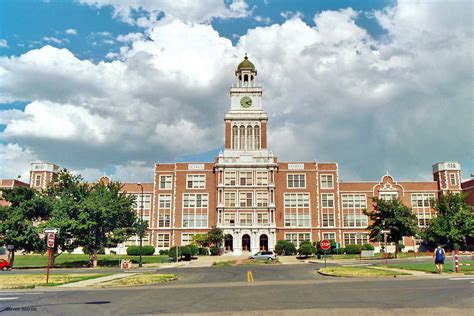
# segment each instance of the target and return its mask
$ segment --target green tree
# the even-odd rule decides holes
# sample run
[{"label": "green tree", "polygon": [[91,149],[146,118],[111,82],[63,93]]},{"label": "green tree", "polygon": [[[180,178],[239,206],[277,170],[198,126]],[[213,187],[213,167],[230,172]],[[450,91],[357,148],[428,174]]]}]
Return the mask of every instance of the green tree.
[{"label": "green tree", "polygon": [[400,247],[400,240],[402,240],[404,236],[413,236],[417,234],[418,230],[418,223],[417,218],[410,208],[402,204],[399,200],[395,199],[387,200],[376,198],[373,198],[374,206],[374,211],[363,210],[364,212],[370,219],[371,224],[367,228],[369,231],[369,237],[371,242],[380,241],[381,231],[386,230],[390,231],[387,238],[387,242],[394,242],[396,246],[395,257],[397,257]]},{"label": "green tree", "polygon": [[301,243],[299,250],[298,248],[298,253],[299,255],[307,258],[308,257],[312,255],[316,251],[315,247],[310,244],[312,243]]},{"label": "green tree", "polygon": [[97,267],[97,254],[101,248],[114,247],[119,243],[125,241],[132,235],[136,234],[138,230],[139,224],[138,220],[132,208],[134,199],[121,191],[121,185],[115,181],[108,184],[98,182],[90,185],[86,195],[79,205],[77,219],[73,225],[72,231],[75,236],[77,244],[82,245],[89,256],[89,264],[93,267]]},{"label": "green tree", "polygon": [[222,241],[224,240],[224,235],[223,230],[214,226],[213,226],[211,230],[208,232],[207,237],[208,235],[208,240],[211,245],[220,246],[222,245]]},{"label": "green tree", "polygon": [[34,252],[44,252],[46,249],[46,243],[44,239],[40,238],[41,229],[36,225],[44,219],[49,217],[51,210],[51,201],[43,196],[37,191],[31,188],[17,187],[16,188],[3,190],[3,198],[12,204],[6,207],[0,207],[0,238],[3,245],[14,245],[14,250],[9,251],[9,260],[11,265],[14,266],[14,255],[15,251]]},{"label": "green tree", "polygon": [[466,194],[458,194],[449,192],[449,193],[440,195],[439,201],[433,201],[433,208],[437,211],[437,216],[432,220],[430,224],[422,233],[422,237],[427,241],[433,244],[445,244],[450,249],[455,249],[461,245],[465,244],[465,237],[474,237],[474,214],[473,210],[466,202]]},{"label": "green tree", "polygon": [[192,238],[193,243],[194,243],[200,247],[207,247],[209,243],[208,235],[206,234],[195,234],[197,235],[193,235]]}]

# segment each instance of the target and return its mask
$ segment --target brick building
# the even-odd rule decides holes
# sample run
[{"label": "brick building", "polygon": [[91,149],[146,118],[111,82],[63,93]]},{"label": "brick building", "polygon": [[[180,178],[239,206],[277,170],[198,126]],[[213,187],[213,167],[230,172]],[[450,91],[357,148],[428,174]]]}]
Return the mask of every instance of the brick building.
[{"label": "brick building", "polygon": [[[323,239],[333,239],[344,245],[367,242],[367,232],[368,218],[363,213],[364,208],[373,209],[372,198],[377,197],[385,199],[398,198],[416,213],[420,227],[425,227],[435,215],[429,204],[430,199],[437,198],[440,192],[461,192],[462,188],[460,163],[454,162],[442,162],[433,165],[433,181],[421,182],[398,181],[389,174],[383,175],[379,181],[341,181],[339,174],[338,164],[312,161],[280,162],[267,145],[267,129],[268,117],[262,106],[262,88],[256,83],[257,71],[246,55],[235,71],[235,82],[230,91],[230,108],[224,118],[225,130],[224,149],[212,163],[156,163],[154,170],[153,183],[124,183],[123,191],[136,196],[136,212],[140,213],[141,201],[143,197],[143,215],[149,226],[144,244],[150,244],[159,249],[166,249],[174,245],[183,245],[191,242],[193,235],[205,233],[213,226],[222,228],[226,236],[224,246],[227,251],[238,255],[246,251],[255,252],[261,249],[272,250],[277,240],[286,239],[298,244],[305,240],[314,242]],[[55,164],[32,163],[30,186],[44,190],[48,182],[53,180],[59,169]],[[416,242],[412,236],[404,239],[406,249],[414,249]],[[133,238],[120,247],[138,243],[138,238]],[[471,179],[467,188],[472,191],[473,187]],[[101,181],[110,181],[109,177],[102,177]]]}]

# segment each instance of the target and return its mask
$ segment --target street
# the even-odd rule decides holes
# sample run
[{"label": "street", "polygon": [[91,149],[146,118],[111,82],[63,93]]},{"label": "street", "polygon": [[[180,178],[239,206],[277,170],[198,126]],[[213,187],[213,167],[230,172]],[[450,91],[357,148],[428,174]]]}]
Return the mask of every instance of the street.
[{"label": "street", "polygon": [[[88,315],[111,314],[151,314],[245,312],[254,311],[285,314],[292,314],[296,311],[325,314],[328,310],[335,312],[346,310],[346,313],[375,313],[389,309],[401,309],[406,312],[427,313],[433,309],[453,313],[466,313],[474,308],[473,292],[474,286],[474,277],[465,276],[461,277],[422,278],[404,277],[386,279],[335,278],[321,276],[314,270],[322,264],[303,264],[299,265],[273,265],[196,268],[161,269],[160,273],[176,273],[180,279],[169,283],[131,288],[109,289],[87,289],[42,288],[21,291],[17,290],[0,291],[0,309],[9,314],[15,313],[14,308],[19,308],[18,314],[28,312],[28,315],[84,314]],[[253,278],[253,282],[248,278],[249,270]]]}]

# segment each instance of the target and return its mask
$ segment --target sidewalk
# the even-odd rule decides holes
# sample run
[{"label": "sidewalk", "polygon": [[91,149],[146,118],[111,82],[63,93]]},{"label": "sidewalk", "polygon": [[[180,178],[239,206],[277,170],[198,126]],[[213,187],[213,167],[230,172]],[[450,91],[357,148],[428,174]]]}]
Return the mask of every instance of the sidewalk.
[{"label": "sidewalk", "polygon": [[142,273],[119,273],[121,274],[116,274],[108,276],[102,277],[76,282],[66,284],[58,286],[59,287],[71,288],[80,287],[86,287],[97,284],[103,282],[119,279],[127,277],[134,275],[140,274]]}]

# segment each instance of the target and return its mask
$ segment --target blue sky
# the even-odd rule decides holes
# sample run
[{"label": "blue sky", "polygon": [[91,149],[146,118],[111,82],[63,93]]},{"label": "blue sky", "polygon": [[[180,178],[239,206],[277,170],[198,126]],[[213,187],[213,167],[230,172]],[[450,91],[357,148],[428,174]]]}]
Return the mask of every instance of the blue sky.
[{"label": "blue sky", "polygon": [[[191,161],[211,161],[222,148],[222,117],[226,110],[227,90],[232,81],[232,69],[245,50],[256,64],[265,90],[264,99],[270,118],[270,146],[282,160],[311,160],[340,162],[341,174],[347,179],[375,179],[388,170],[403,179],[430,179],[431,164],[438,161],[453,160],[463,163],[465,178],[473,169],[472,137],[452,130],[461,124],[468,127],[472,92],[468,91],[472,79],[472,40],[472,3],[461,0],[441,5],[435,1],[339,1],[329,0],[307,1],[233,1],[207,0],[183,9],[178,2],[156,2],[99,0],[53,1],[0,1],[0,70],[0,123],[0,163],[20,171],[0,171],[0,178],[27,172],[29,160],[52,161],[91,177],[104,172],[123,177],[145,178],[154,162]],[[203,58],[219,57],[222,62],[207,61],[210,71],[200,84],[190,80],[180,92],[163,88],[180,86],[200,69],[190,69],[186,61]],[[166,137],[174,137],[177,132],[180,143],[174,144]],[[190,131],[189,136],[179,134],[184,127]],[[459,67],[451,67],[450,58],[458,62]],[[446,38],[451,38],[453,51],[446,44]],[[68,156],[76,148],[81,148],[81,153]],[[385,124],[392,119],[400,128]],[[278,85],[291,79],[287,87]],[[430,121],[423,114],[430,112]],[[127,146],[119,145],[124,138]],[[46,132],[38,131],[47,125]],[[426,68],[433,61],[434,67]]]}]

